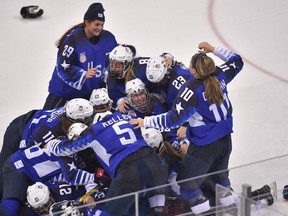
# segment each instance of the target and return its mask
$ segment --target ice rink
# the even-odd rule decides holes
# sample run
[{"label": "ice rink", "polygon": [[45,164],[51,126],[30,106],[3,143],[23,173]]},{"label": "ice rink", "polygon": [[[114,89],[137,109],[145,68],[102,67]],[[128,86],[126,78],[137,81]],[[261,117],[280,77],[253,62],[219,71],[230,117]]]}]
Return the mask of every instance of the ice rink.
[{"label": "ice rink", "polygon": [[[288,139],[287,135],[288,127],[288,56],[286,52],[288,48],[288,0],[282,0],[200,0],[181,0],[177,1],[167,0],[102,0],[106,17],[105,28],[113,33],[119,43],[133,44],[137,49],[138,56],[153,56],[166,52],[173,53],[176,59],[183,62],[188,66],[191,56],[198,50],[197,46],[200,41],[208,41],[213,45],[229,48],[242,56],[245,64],[243,70],[228,87],[230,97],[234,110],[234,120],[233,151],[230,158],[231,180],[236,191],[241,191],[241,184],[251,184],[253,189],[276,180],[278,186],[278,200],[271,208],[279,212],[272,215],[288,215],[288,203],[282,199],[281,193],[284,185],[288,184],[288,155]],[[0,25],[1,33],[0,48],[1,52],[0,69],[0,102],[0,146],[2,145],[3,135],[8,124],[16,117],[34,108],[42,108],[48,93],[48,83],[52,74],[56,59],[57,50],[54,44],[66,30],[75,24],[82,22],[84,13],[93,1],[80,0],[10,0],[2,2],[0,9]],[[27,6],[33,4],[38,5],[45,10],[43,16],[34,20],[23,20],[19,13],[22,6]],[[256,215],[271,215],[262,211]],[[215,57],[216,64],[221,64],[220,60]]]}]

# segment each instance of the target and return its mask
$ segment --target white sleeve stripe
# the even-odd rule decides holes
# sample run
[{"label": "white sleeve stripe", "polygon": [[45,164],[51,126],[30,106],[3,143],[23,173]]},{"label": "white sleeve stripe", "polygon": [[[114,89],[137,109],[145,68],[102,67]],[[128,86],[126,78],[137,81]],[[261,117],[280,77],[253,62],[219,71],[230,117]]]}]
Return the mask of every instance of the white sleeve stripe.
[{"label": "white sleeve stripe", "polygon": [[83,72],[81,77],[79,81],[75,82],[76,83],[72,86],[78,90],[81,90],[86,79],[85,75],[86,77],[86,72],[87,71]]},{"label": "white sleeve stripe", "polygon": [[227,49],[219,47],[216,47],[213,53],[215,54],[213,55],[215,55],[225,62],[228,61],[231,56],[235,54],[235,53]]}]

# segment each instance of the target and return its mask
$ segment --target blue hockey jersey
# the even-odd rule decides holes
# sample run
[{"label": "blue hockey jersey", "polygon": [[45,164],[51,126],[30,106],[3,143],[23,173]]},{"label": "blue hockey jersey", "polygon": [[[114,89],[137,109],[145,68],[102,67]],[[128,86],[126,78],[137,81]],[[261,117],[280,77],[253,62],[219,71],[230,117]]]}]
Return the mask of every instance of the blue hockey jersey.
[{"label": "blue hockey jersey", "polygon": [[[120,79],[116,79],[108,75],[107,80],[107,87],[109,96],[113,101],[113,107],[117,107],[117,101],[121,98],[126,97],[125,88],[126,81],[125,78]],[[145,85],[145,86],[149,91],[154,88],[155,84],[152,83],[147,79],[146,74],[146,69],[148,61],[151,58],[147,57],[138,57],[133,60],[133,71],[131,79],[139,78]]]},{"label": "blue hockey jersey", "polygon": [[66,111],[64,107],[60,107],[52,110],[40,110],[36,111],[32,118],[26,123],[22,136],[22,139],[20,143],[19,149],[24,149],[31,146],[36,145],[40,146],[48,142],[49,140],[57,138],[59,136],[65,136],[65,135],[62,129],[61,119],[63,115],[66,115]]},{"label": "blue hockey jersey", "polygon": [[167,88],[162,90],[164,91],[164,96],[162,92],[162,94],[165,99],[165,104],[166,104],[168,109],[171,109],[173,105],[175,99],[181,87],[187,80],[194,79],[194,78],[187,67],[183,64],[177,63],[173,66],[171,71],[170,74],[169,84]]},{"label": "blue hockey jersey", "polygon": [[[49,84],[49,92],[57,96],[69,99],[80,97],[89,97],[93,89],[104,87],[105,83],[103,79],[103,74],[104,68],[108,66],[109,58],[109,53],[117,44],[115,37],[111,32],[104,30],[100,33],[100,37],[98,43],[94,44],[87,39],[83,27],[75,29],[67,35],[64,41],[59,48],[57,56],[56,66]],[[95,77],[87,79],[85,78],[86,70],[97,67],[97,71]]]},{"label": "blue hockey jersey", "polygon": [[74,141],[69,140],[65,139],[61,141],[62,140],[53,140],[48,143],[48,148],[53,154],[61,156],[65,156],[70,155],[78,151],[91,147],[94,151],[97,158],[103,168],[104,168],[111,178],[113,178],[118,165],[124,158],[131,154],[135,152],[142,147],[148,145],[144,140],[141,134],[140,129],[134,129],[134,126],[128,122],[133,118],[129,115],[115,112],[106,119],[99,122],[91,126],[85,130],[79,138]]},{"label": "blue hockey jersey", "polygon": [[205,89],[204,80],[197,79],[189,80],[181,87],[171,110],[163,114],[146,117],[144,119],[144,126],[149,127],[153,127],[161,129],[170,128],[176,128],[180,126],[188,120],[189,124],[187,131],[187,136],[188,140],[196,145],[201,146],[209,144],[233,132],[232,111],[232,106],[228,97],[227,85],[241,70],[243,66],[242,58],[238,54],[233,54],[226,63],[216,68],[216,76],[221,86],[224,96],[224,100],[221,105],[211,104],[205,99]]},{"label": "blue hockey jersey", "polygon": [[65,180],[68,184],[75,185],[85,185],[89,183],[94,183],[94,173],[90,173],[86,171],[77,168],[77,161],[72,157],[59,157],[54,155],[50,153],[47,149],[36,146],[33,146],[24,150],[19,150],[13,154],[10,158],[15,167],[18,171],[23,173],[31,180],[35,182],[39,181],[44,182],[51,180],[60,182]]}]

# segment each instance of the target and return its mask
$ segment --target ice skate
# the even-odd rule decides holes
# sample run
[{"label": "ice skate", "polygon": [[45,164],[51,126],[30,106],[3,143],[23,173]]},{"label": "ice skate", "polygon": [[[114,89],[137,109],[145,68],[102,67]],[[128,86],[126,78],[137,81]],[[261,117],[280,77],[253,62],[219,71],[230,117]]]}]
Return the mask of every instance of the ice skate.
[{"label": "ice skate", "polygon": [[234,195],[233,196],[233,192],[229,192],[231,191],[224,193],[220,199],[221,206],[221,210],[217,212],[219,214],[217,215],[234,216],[238,216],[238,211]]},{"label": "ice skate", "polygon": [[210,212],[211,207],[210,206],[209,201],[205,196],[201,195],[198,196],[188,201],[190,208],[194,215],[200,216],[207,215],[211,215],[211,210]]}]

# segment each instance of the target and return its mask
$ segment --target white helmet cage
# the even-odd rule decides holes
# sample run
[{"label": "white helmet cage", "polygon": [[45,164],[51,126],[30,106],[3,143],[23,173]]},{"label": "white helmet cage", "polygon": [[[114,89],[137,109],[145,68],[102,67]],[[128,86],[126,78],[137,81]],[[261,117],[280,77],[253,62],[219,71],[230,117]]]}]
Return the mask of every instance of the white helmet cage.
[{"label": "white helmet cage", "polygon": [[83,123],[77,122],[75,123],[74,123],[69,127],[67,135],[68,139],[72,140],[73,138],[73,140],[78,138],[80,135],[88,126]]},{"label": "white helmet cage", "polygon": [[149,81],[154,83],[158,83],[163,80],[166,74],[168,74],[168,72],[167,67],[166,67],[164,62],[164,58],[160,56],[155,56],[157,57],[151,57],[148,61],[146,68],[146,76]]},{"label": "white helmet cage", "polygon": [[100,121],[104,119],[113,113],[109,111],[105,111],[107,112],[97,113],[96,113],[94,117],[93,124],[95,124]]},{"label": "white helmet cage", "polygon": [[94,111],[93,107],[91,102],[85,99],[81,98],[76,98],[69,101],[68,101],[65,107],[66,107],[66,114],[68,118],[75,122],[81,122],[87,124],[92,122]]},{"label": "white helmet cage", "polygon": [[[127,82],[125,86],[125,92],[127,96],[129,104],[136,110],[142,113],[144,113],[149,109],[150,99],[150,95],[144,84],[139,78],[137,78],[127,81]],[[146,94],[147,98],[142,104],[137,104],[139,105],[134,104],[132,100],[132,96],[135,94],[143,93],[143,92]]]},{"label": "white helmet cage", "polygon": [[79,204],[75,202],[77,201],[71,200],[64,200],[53,204],[50,208],[49,213],[50,216],[82,216],[84,215],[82,211],[83,211],[83,207],[78,208]]},{"label": "white helmet cage", "polygon": [[48,210],[50,206],[54,203],[54,200],[51,195],[48,187],[44,184],[40,182],[36,182],[36,183],[32,185],[27,188],[27,192],[26,196],[28,203],[34,210],[36,212],[41,215],[43,214],[47,214],[49,210]]},{"label": "white helmet cage", "polygon": [[164,146],[162,133],[158,130],[154,128],[147,128],[143,130],[142,135],[144,139],[148,144],[150,147],[155,148],[157,153],[160,152],[163,147]]},{"label": "white helmet cage", "polygon": [[106,105],[106,103],[109,107],[109,111],[110,110],[112,105],[112,101],[109,96],[106,88],[100,88],[98,89],[94,89],[91,94],[90,98],[90,102],[91,102],[93,106],[97,106]]},{"label": "white helmet cage", "polygon": [[109,56],[109,60],[110,64],[113,60],[114,61],[123,63],[123,70],[121,74],[119,74],[116,72],[111,70],[111,69],[110,65],[108,71],[111,77],[115,77],[117,79],[122,79],[125,75],[127,71],[131,65],[133,58],[133,53],[129,47],[121,46],[123,45],[118,45],[110,52]]}]

